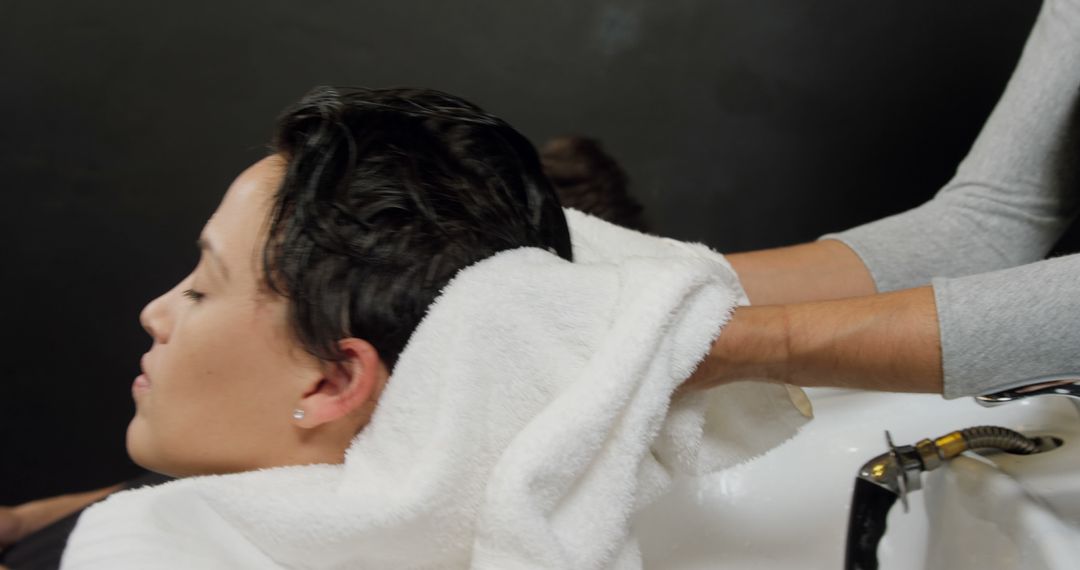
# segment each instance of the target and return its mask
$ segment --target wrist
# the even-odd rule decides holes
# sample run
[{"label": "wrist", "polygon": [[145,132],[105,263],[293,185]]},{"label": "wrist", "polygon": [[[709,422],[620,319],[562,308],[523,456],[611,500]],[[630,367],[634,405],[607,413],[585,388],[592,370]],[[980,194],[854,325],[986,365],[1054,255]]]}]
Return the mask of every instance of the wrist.
[{"label": "wrist", "polygon": [[789,335],[789,321],[787,309],[782,305],[741,307],[737,309],[730,323],[718,339],[719,349],[716,354],[722,361],[722,380],[728,382],[742,380],[768,380],[782,382],[788,381]]},{"label": "wrist", "polygon": [[686,388],[703,389],[737,381],[747,380],[784,382],[788,381],[788,338],[789,334],[787,311],[783,306],[749,306],[737,308],[694,375],[686,383]]}]

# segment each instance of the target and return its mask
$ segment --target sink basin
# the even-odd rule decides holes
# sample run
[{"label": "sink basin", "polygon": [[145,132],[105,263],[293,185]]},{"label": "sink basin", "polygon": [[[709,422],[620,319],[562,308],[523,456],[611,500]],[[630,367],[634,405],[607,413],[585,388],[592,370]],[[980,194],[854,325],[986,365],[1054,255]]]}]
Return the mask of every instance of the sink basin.
[{"label": "sink basin", "polygon": [[1080,562],[1080,411],[1072,400],[1055,396],[1041,397],[993,408],[983,408],[970,399],[944,400],[940,396],[882,393],[829,389],[806,390],[815,407],[815,418],[796,437],[755,460],[718,473],[675,481],[672,492],[642,512],[635,521],[646,568],[681,569],[843,569],[847,523],[854,478],[861,464],[886,450],[883,433],[888,428],[897,444],[910,444],[973,425],[1001,425],[1029,435],[1053,435],[1065,441],[1061,447],[1038,455],[1016,456],[1001,453],[978,456],[969,453],[923,476],[923,489],[910,494],[911,512],[905,513],[899,504],[890,512],[887,531],[878,551],[882,570],[932,568],[993,570],[1078,568]]}]

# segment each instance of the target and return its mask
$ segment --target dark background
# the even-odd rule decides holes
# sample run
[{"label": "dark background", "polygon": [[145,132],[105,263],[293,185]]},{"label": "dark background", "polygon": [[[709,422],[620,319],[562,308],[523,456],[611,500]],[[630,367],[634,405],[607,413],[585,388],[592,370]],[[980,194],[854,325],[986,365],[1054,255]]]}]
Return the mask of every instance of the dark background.
[{"label": "dark background", "polygon": [[433,86],[471,99],[509,120],[538,144],[555,134],[578,133],[599,137],[625,165],[656,232],[707,243],[726,252],[800,242],[911,207],[925,200],[950,176],[1003,88],[1039,5],[1035,0],[876,1],[542,0],[260,2],[0,2],[0,237],[2,241],[0,337],[0,505],[38,496],[110,484],[136,472],[123,451],[124,432],[132,411],[129,388],[149,340],[136,321],[141,306],[187,273],[197,257],[193,241],[233,176],[261,156],[276,113],[315,84]]}]

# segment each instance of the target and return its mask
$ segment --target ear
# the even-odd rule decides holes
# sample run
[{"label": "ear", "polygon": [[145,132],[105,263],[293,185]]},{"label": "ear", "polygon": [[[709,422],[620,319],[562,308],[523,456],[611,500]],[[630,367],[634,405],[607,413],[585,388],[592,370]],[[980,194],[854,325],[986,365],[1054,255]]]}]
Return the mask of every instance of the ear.
[{"label": "ear", "polygon": [[341,362],[324,364],[322,377],[308,389],[296,406],[303,411],[303,417],[294,421],[299,427],[313,428],[345,418],[355,416],[360,423],[357,429],[367,422],[389,374],[374,347],[366,341],[354,338],[339,340],[339,348],[344,357]]}]

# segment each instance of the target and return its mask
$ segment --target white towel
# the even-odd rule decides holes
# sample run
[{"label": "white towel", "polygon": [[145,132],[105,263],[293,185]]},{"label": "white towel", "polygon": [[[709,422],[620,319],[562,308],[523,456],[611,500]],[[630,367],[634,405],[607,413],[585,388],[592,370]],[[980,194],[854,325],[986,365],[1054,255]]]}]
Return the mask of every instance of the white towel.
[{"label": "white towel", "polygon": [[678,398],[668,409],[673,391],[694,369],[743,295],[732,269],[720,255],[703,246],[647,236],[568,210],[576,263],[535,248],[505,251],[460,272],[436,300],[403,352],[369,425],[355,438],[342,465],[286,467],[232,475],[196,477],[115,495],[84,512],[67,546],[63,569],[281,568],[420,569],[467,568],[487,570],[641,568],[641,559],[631,522],[632,515],[663,492],[673,474],[716,470],[753,457],[791,437],[805,420],[782,385],[742,383]]}]

